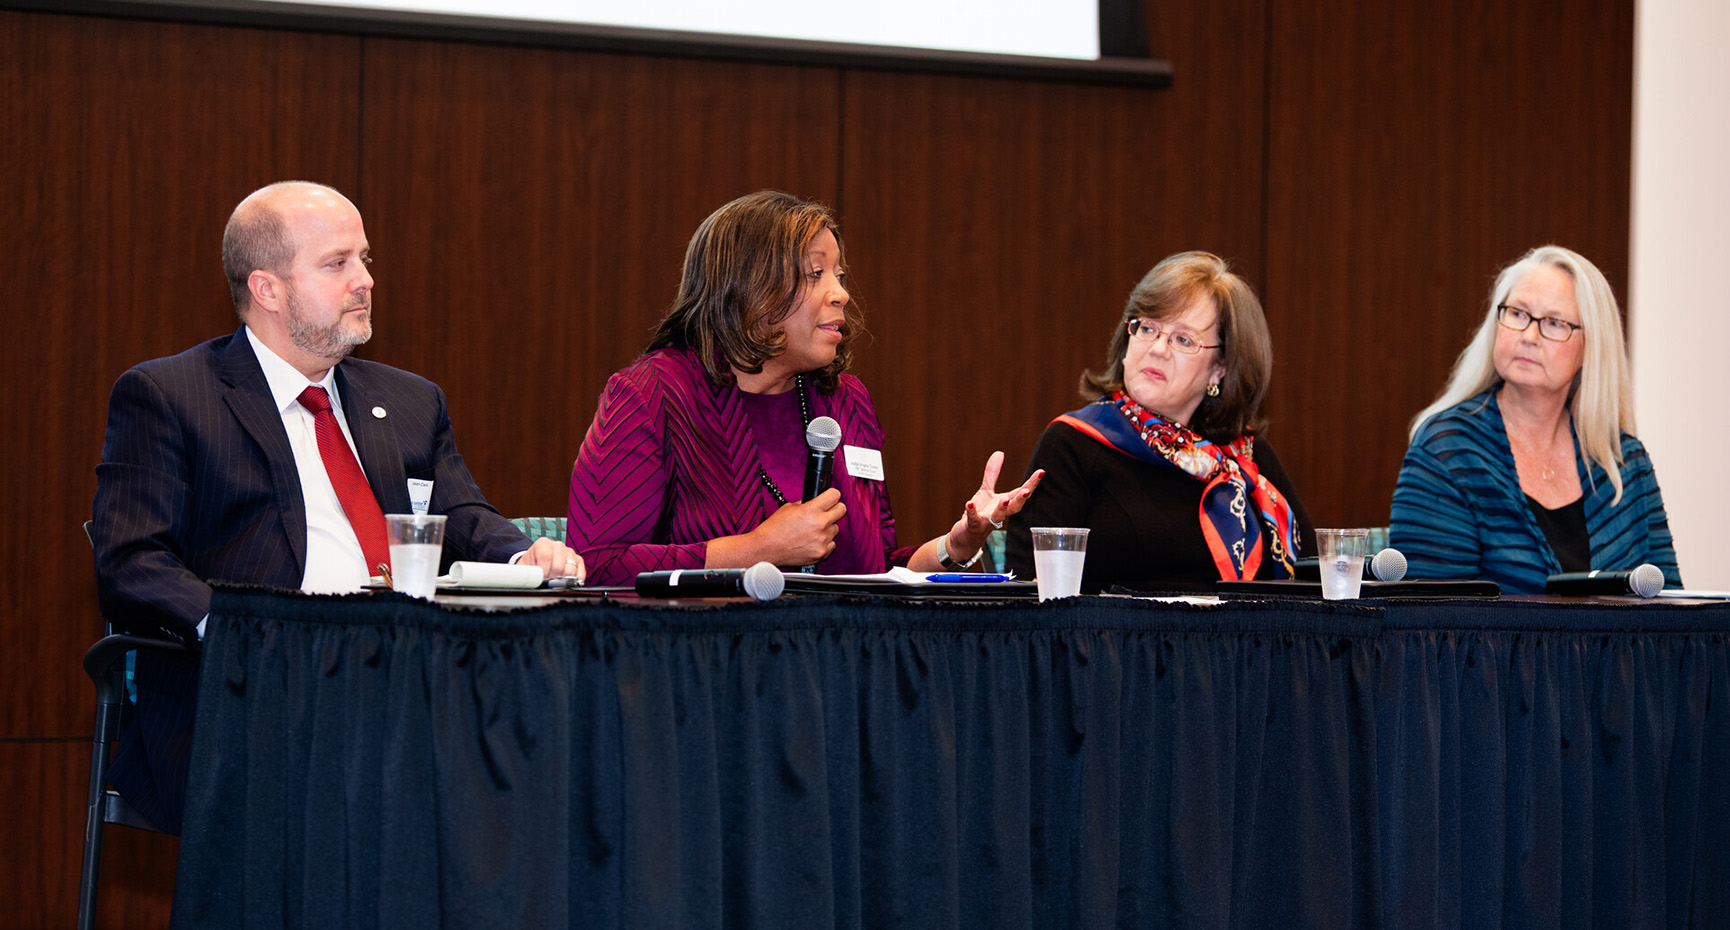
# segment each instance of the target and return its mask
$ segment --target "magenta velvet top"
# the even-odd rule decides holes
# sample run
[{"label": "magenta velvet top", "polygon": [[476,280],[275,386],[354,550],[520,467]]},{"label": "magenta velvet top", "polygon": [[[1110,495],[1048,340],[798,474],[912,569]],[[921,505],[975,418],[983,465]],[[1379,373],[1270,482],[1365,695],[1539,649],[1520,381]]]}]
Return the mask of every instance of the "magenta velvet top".
[{"label": "magenta velvet top", "polygon": [[[803,449],[803,433],[757,437],[743,394],[733,385],[715,389],[707,380],[693,350],[670,347],[647,354],[609,379],[575,462],[569,501],[568,543],[585,557],[590,584],[629,585],[640,571],[702,568],[709,539],[746,533],[761,524],[779,506],[757,477],[764,449],[785,464],[790,442]],[[898,548],[888,494],[882,482],[848,476],[843,455],[837,454],[833,477],[848,511],[841,521],[835,552],[816,567],[821,574],[880,572],[908,561],[915,549]],[[865,387],[855,376],[843,375],[834,395],[824,395],[808,382],[813,417],[829,415],[841,424],[843,444],[881,450],[884,436]],[[789,501],[801,494],[802,475],[789,483],[784,464],[769,469]]]}]

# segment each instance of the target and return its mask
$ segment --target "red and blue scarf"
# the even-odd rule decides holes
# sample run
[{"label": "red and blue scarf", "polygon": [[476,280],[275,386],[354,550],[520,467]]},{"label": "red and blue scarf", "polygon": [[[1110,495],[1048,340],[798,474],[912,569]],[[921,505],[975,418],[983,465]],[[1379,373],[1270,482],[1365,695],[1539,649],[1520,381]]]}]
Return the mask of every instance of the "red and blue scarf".
[{"label": "red and blue scarf", "polygon": [[[1140,461],[1177,468],[1205,483],[1198,515],[1202,532],[1222,580],[1254,579],[1265,553],[1273,560],[1273,578],[1294,577],[1293,559],[1299,543],[1290,505],[1270,481],[1261,476],[1253,461],[1253,436],[1243,435],[1222,447],[1186,427],[1141,407],[1121,390],[1080,409],[1057,417],[1054,422],[1063,422],[1090,437]],[[1248,515],[1252,500],[1258,517]]]}]

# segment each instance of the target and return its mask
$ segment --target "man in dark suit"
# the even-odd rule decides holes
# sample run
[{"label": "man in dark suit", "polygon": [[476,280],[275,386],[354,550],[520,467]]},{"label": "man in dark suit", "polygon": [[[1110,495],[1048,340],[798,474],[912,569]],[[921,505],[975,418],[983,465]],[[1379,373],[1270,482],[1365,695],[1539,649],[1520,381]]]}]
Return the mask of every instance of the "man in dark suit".
[{"label": "man in dark suit", "polygon": [[[123,630],[162,633],[188,642],[201,635],[213,579],[325,591],[356,590],[388,559],[382,514],[418,511],[447,515],[443,559],[536,564],[549,576],[581,575],[581,559],[563,543],[545,538],[532,543],[487,503],[457,452],[442,391],[415,374],[346,356],[371,337],[372,280],[365,231],[357,208],[331,187],[286,181],[257,191],[236,207],[224,235],[222,256],[242,329],[174,356],[145,362],[121,375],[113,389],[94,505],[93,538],[103,616]],[[137,660],[138,711],[116,754],[110,780],[147,818],[178,832],[196,697],[196,662],[145,652]]]}]

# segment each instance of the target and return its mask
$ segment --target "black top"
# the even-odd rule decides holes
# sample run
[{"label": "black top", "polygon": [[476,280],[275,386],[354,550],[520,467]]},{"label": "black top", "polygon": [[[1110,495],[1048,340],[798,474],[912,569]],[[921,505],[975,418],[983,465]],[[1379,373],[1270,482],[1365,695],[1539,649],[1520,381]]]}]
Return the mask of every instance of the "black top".
[{"label": "black top", "polygon": [[1571,503],[1555,509],[1547,509],[1529,495],[1525,495],[1527,504],[1564,572],[1582,572],[1591,570],[1590,538],[1585,513],[1583,496]]},{"label": "black top", "polygon": [[[1116,585],[1147,590],[1211,590],[1220,579],[1200,526],[1200,502],[1205,483],[1174,467],[1143,462],[1087,436],[1062,422],[1048,425],[1032,453],[1027,473],[1043,467],[1047,474],[1021,511],[1008,522],[1006,563],[1022,580],[1033,577],[1033,560],[1029,528],[1035,526],[1090,527],[1082,585],[1083,593],[1096,593]],[[1257,468],[1286,497],[1298,527],[1300,555],[1314,556],[1313,526],[1270,444],[1257,438],[1252,451]],[[1255,577],[1272,578],[1272,561],[1267,559],[1263,531],[1264,559]]]}]

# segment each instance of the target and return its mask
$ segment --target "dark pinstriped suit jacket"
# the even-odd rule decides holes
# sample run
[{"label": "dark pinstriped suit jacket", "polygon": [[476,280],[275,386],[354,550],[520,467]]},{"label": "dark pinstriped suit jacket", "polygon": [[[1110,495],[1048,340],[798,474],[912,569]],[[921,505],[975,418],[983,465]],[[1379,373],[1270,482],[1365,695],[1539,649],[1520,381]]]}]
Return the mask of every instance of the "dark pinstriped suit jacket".
[{"label": "dark pinstriped suit jacket", "polygon": [[[152,360],[125,372],[114,385],[94,504],[93,539],[102,615],[122,630],[166,633],[187,641],[210,606],[208,578],[297,588],[303,573],[307,543],[304,500],[287,433],[245,329],[168,358]],[[431,381],[387,366],[349,358],[338,365],[336,377],[345,417],[370,484],[384,512],[409,512],[407,478],[434,480],[429,512],[447,514],[444,560],[505,561],[530,543],[486,502],[456,449],[443,394]],[[109,780],[146,818],[178,833],[188,777],[189,750],[196,709],[196,663],[145,650],[136,656],[137,709],[115,755]]]},{"label": "dark pinstriped suit jacket", "polygon": [[[120,628],[189,637],[210,606],[209,579],[298,587],[306,559],[307,531],[299,477],[282,419],[243,329],[171,357],[148,361],[122,374],[113,389],[94,505],[96,568],[102,613]],[[442,391],[427,379],[377,363],[348,358],[337,367],[338,394],[364,471],[384,513],[409,512],[407,478],[434,480],[430,512],[447,514],[444,560],[505,561],[530,543],[486,502],[456,449]]]}]

